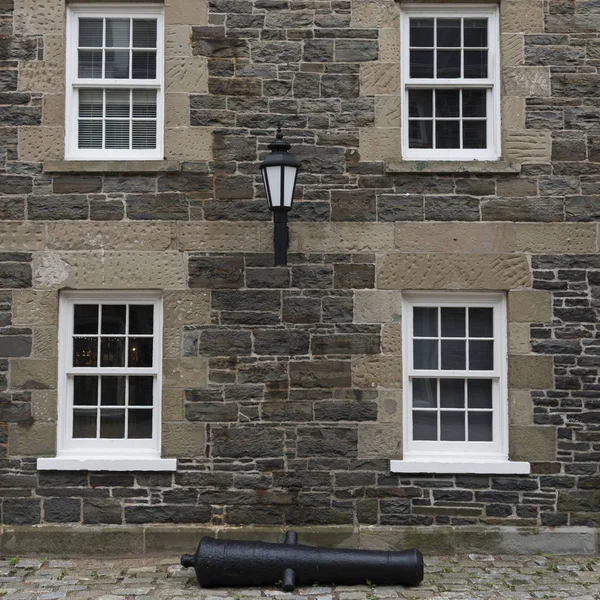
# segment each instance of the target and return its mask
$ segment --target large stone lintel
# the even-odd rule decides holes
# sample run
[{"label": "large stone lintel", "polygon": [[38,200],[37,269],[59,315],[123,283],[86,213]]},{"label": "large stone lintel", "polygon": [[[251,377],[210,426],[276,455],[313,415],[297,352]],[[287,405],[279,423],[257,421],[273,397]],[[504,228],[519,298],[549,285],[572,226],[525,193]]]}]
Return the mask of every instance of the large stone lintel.
[{"label": "large stone lintel", "polygon": [[93,172],[106,173],[150,173],[175,172],[180,171],[180,162],[177,160],[161,160],[151,161],[147,160],[131,161],[116,161],[104,160],[93,161],[71,160],[44,160],[43,167],[45,173],[89,173]]}]

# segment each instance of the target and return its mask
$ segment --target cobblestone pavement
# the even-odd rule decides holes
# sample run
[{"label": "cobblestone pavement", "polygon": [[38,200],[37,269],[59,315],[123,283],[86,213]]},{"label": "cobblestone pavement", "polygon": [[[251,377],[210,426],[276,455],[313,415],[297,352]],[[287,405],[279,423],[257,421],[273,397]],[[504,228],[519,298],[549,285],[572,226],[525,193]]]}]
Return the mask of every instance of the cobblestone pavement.
[{"label": "cobblestone pavement", "polygon": [[201,600],[254,600],[258,598],[269,600],[369,600],[402,598],[476,600],[497,599],[540,599],[569,598],[573,600],[600,600],[600,556],[469,556],[427,557],[424,582],[417,588],[404,588],[400,586],[323,586],[316,584],[310,587],[298,588],[294,594],[288,594],[274,588],[202,589],[197,586],[192,569],[183,569],[172,559],[83,560],[27,559],[10,558],[0,561],[0,599],[21,600],[145,600],[149,599],[182,600],[197,598]]}]

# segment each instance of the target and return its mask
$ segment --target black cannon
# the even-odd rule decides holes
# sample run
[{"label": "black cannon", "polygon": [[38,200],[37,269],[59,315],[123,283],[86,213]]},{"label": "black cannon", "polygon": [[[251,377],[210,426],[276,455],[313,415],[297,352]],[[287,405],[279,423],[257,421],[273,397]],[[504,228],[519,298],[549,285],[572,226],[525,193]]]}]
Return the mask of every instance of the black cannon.
[{"label": "black cannon", "polygon": [[183,567],[194,567],[198,583],[204,587],[227,586],[266,586],[281,582],[283,591],[292,591],[296,585],[311,585],[315,583],[360,584],[370,583],[384,585],[418,585],[423,580],[423,555],[416,549],[401,551],[381,551],[323,548],[297,544],[297,533],[288,530],[284,544],[230,540],[218,540],[206,537],[202,538],[195,555],[184,554],[180,559]]}]

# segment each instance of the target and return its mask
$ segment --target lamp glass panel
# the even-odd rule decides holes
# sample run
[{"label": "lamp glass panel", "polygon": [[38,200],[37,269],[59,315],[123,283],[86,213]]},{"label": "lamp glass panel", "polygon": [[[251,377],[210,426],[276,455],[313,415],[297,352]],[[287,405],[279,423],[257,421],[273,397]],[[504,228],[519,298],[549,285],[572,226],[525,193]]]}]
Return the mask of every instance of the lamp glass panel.
[{"label": "lamp glass panel", "polygon": [[270,196],[270,200],[272,208],[278,208],[282,206],[281,189],[281,178],[283,174],[281,165],[276,165],[274,166],[269,166],[265,168],[266,174],[268,181],[268,189]]},{"label": "lamp glass panel", "polygon": [[284,206],[287,208],[291,208],[293,200],[295,178],[296,176],[296,168],[292,166],[283,166],[284,172]]}]

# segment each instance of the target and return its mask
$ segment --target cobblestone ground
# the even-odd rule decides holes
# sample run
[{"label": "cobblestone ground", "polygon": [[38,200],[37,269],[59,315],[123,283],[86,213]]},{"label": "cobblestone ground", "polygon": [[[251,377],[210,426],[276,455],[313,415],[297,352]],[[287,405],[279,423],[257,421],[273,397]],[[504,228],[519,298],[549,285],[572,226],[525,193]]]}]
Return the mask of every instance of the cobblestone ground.
[{"label": "cobblestone ground", "polygon": [[288,594],[274,588],[200,589],[195,582],[193,570],[181,568],[174,559],[109,560],[25,559],[11,558],[0,562],[0,598],[14,600],[54,600],[69,599],[92,600],[145,600],[153,598],[169,600],[185,600],[196,598],[203,600],[254,600],[258,598],[270,600],[370,600],[398,598],[479,600],[494,599],[540,599],[569,598],[575,600],[600,600],[600,556],[469,556],[431,557],[426,560],[425,579],[419,588],[404,588],[400,586],[315,586],[298,588],[294,594]]}]

